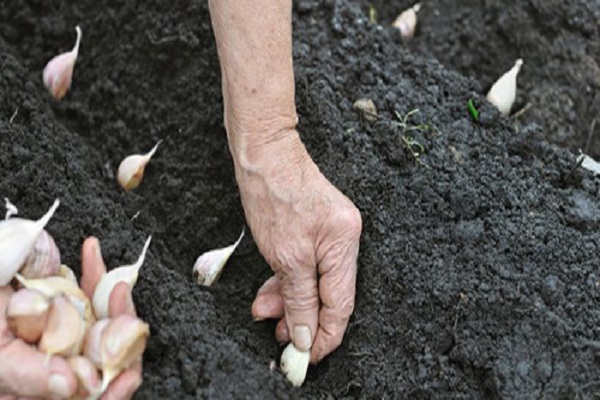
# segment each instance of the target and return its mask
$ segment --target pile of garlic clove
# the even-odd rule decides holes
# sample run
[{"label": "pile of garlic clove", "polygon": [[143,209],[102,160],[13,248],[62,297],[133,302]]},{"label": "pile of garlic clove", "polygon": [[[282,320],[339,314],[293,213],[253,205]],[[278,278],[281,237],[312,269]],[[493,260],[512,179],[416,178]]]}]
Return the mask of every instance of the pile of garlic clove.
[{"label": "pile of garlic clove", "polygon": [[75,398],[99,398],[118,375],[142,358],[150,332],[149,325],[137,317],[125,314],[110,319],[107,312],[109,295],[116,284],[122,281],[134,285],[145,256],[151,237],[147,241],[139,258],[135,264],[114,269],[101,278],[92,299],[88,298],[80,287],[72,270],[61,262],[58,248],[52,237],[44,228],[60,203],[57,199],[48,212],[38,221],[19,218],[8,218],[0,223],[0,286],[11,284],[16,291],[10,298],[6,310],[6,318],[8,326],[13,335],[34,346],[47,355],[48,360],[55,354],[66,358],[78,379],[78,391]]}]

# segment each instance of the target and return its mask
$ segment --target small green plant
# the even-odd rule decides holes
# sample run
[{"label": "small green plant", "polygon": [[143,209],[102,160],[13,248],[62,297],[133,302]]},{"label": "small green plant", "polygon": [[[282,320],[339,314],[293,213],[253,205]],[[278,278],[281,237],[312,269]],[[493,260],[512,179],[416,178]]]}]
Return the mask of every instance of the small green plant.
[{"label": "small green plant", "polygon": [[424,146],[413,136],[408,134],[414,131],[418,132],[431,130],[431,126],[425,124],[413,125],[409,124],[410,117],[421,111],[418,109],[413,109],[403,116],[395,110],[395,112],[399,122],[394,121],[395,125],[399,126],[402,130],[400,134],[403,145],[413,158],[415,162],[428,168],[430,168],[421,161],[420,157],[425,151]]},{"label": "small green plant", "polygon": [[469,99],[468,102],[468,109],[471,115],[475,121],[479,121],[479,112],[476,108],[474,104],[473,99]]}]

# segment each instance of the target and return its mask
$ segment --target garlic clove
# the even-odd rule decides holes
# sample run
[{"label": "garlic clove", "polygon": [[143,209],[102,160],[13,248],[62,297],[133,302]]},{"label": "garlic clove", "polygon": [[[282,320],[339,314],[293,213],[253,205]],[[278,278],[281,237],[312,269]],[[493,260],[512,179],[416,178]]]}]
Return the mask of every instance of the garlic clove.
[{"label": "garlic clove", "polygon": [[102,368],[101,351],[101,345],[102,335],[104,330],[110,321],[110,319],[100,319],[88,330],[84,340],[84,346],[83,353],[92,363],[96,368],[100,369]]},{"label": "garlic clove", "polygon": [[74,284],[79,285],[75,274],[72,269],[67,266],[63,264],[59,266],[58,275],[58,276],[68,280]]},{"label": "garlic clove", "polygon": [[39,350],[47,354],[48,357],[55,355],[61,355],[67,357],[74,356],[80,354],[83,346],[86,328],[85,322],[76,307],[64,296],[53,297],[50,309],[47,323],[38,346]]},{"label": "garlic clove", "polygon": [[414,35],[418,20],[417,15],[421,7],[421,3],[418,3],[406,10],[401,13],[392,24],[392,26],[399,30],[403,39],[406,40],[411,39]]},{"label": "garlic clove", "polygon": [[11,332],[17,337],[28,343],[34,343],[38,341],[42,335],[47,321],[50,302],[48,298],[39,292],[31,289],[22,289],[11,295],[6,311],[6,317],[8,326]]},{"label": "garlic clove", "polygon": [[99,372],[90,360],[82,356],[75,356],[68,359],[68,361],[70,366],[78,380],[78,389],[76,394],[81,397],[85,397],[90,395],[99,389],[100,381]]},{"label": "garlic clove", "polygon": [[117,178],[120,185],[127,191],[135,189],[140,185],[146,166],[157,150],[159,145],[163,142],[159,140],[149,153],[143,155],[137,154],[129,156],[122,160],[118,169]]},{"label": "garlic clove", "polygon": [[305,379],[310,360],[310,351],[300,351],[291,342],[284,350],[281,357],[281,368],[287,379],[291,382],[293,386],[298,387],[302,385]]},{"label": "garlic clove", "polygon": [[197,279],[198,285],[211,286],[214,282],[218,280],[222,272],[224,266],[241,241],[244,236],[245,228],[244,228],[237,241],[233,244],[224,248],[212,250],[203,254],[197,258],[193,268],[193,274]]},{"label": "garlic clove", "polygon": [[104,392],[112,380],[124,370],[130,367],[132,364],[141,359],[146,347],[147,340],[150,334],[149,325],[138,318],[127,314],[123,314],[111,320],[105,328],[102,335],[101,348],[102,376],[103,374],[102,388],[102,392]]},{"label": "garlic clove", "polygon": [[523,63],[523,59],[518,59],[512,68],[500,77],[491,88],[487,95],[487,100],[493,104],[498,108],[502,115],[508,116],[516,97],[517,84],[516,79]]},{"label": "garlic clove", "polygon": [[33,250],[19,271],[20,275],[29,279],[42,278],[57,275],[59,271],[61,262],[61,257],[60,252],[52,236],[44,229],[38,237]]},{"label": "garlic clove", "polygon": [[93,308],[95,316],[99,319],[108,317],[110,295],[114,287],[120,282],[126,282],[132,290],[137,281],[140,269],[144,262],[147,250],[153,236],[149,236],[138,259],[135,264],[123,266],[114,269],[103,275],[95,288],[92,300]]},{"label": "garlic clove", "polygon": [[76,26],[77,37],[76,42],[72,50],[61,54],[54,57],[48,62],[43,71],[43,83],[56,100],[60,100],[65,96],[66,92],[70,89],[74,67],[77,59],[82,35],[80,27]]},{"label": "garlic clove", "polygon": [[360,98],[353,104],[353,108],[362,112],[366,119],[371,122],[377,120],[378,114],[376,106],[372,99],[365,98]]},{"label": "garlic clove", "polygon": [[592,158],[582,153],[577,157],[577,163],[581,163],[581,167],[590,171],[594,173],[594,175],[599,175],[600,173],[600,162],[596,161]]},{"label": "garlic clove", "polygon": [[19,218],[13,218],[6,220],[0,222],[0,254],[3,254],[0,258],[0,286],[5,286],[10,282],[27,258],[33,249],[38,238],[42,231],[53,215],[60,203],[58,198],[49,210],[43,217],[36,221]]},{"label": "garlic clove", "polygon": [[37,290],[49,298],[52,298],[60,296],[66,296],[73,299],[72,303],[77,299],[77,303],[72,305],[76,306],[78,310],[82,310],[85,321],[88,323],[95,321],[92,311],[91,303],[89,299],[77,284],[67,279],[57,276],[53,276],[40,279],[26,279],[17,273],[16,277],[20,284],[24,287]]},{"label": "garlic clove", "polygon": [[12,203],[11,203],[9,199],[5,197],[5,206],[6,210],[5,219],[9,219],[11,216],[16,215],[18,214],[18,210],[16,206]]}]

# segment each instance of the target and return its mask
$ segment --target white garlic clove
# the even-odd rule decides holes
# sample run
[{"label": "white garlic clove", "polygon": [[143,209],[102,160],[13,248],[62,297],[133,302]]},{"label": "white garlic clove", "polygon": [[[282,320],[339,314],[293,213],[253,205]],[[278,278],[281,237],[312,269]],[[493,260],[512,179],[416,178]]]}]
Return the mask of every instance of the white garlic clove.
[{"label": "white garlic clove", "polygon": [[54,57],[48,62],[43,71],[43,83],[55,99],[60,100],[63,98],[71,86],[73,71],[77,59],[82,33],[80,27],[76,26],[77,37],[76,42],[72,50],[61,54]]},{"label": "white garlic clove", "polygon": [[58,276],[68,280],[74,284],[77,285],[79,284],[77,280],[76,276],[72,269],[67,266],[63,264],[59,266],[58,275]]},{"label": "white garlic clove", "polygon": [[70,366],[78,380],[78,389],[76,394],[81,397],[85,397],[90,395],[97,391],[100,387],[100,380],[99,373],[97,369],[90,360],[82,356],[75,356],[68,359],[68,361]]},{"label": "white garlic clove", "polygon": [[160,139],[154,147],[153,147],[151,151],[144,155],[137,154],[135,155],[131,155],[122,160],[119,166],[117,174],[117,179],[122,188],[127,191],[135,189],[140,185],[146,166],[157,150],[159,145],[163,142]]},{"label": "white garlic clove", "polygon": [[49,210],[43,217],[36,221],[20,218],[11,218],[7,220],[0,221],[0,255],[0,286],[5,286],[10,282],[27,258],[33,249],[38,238],[42,231],[53,215],[60,203],[58,198]]},{"label": "white garlic clove", "polygon": [[310,351],[300,351],[291,343],[289,343],[282,353],[281,360],[281,368],[289,382],[291,382],[293,386],[298,387],[302,385],[305,379],[310,360]]},{"label": "white garlic clove", "polygon": [[80,313],[74,305],[64,296],[53,297],[50,309],[47,323],[38,346],[39,350],[47,354],[48,357],[55,355],[61,355],[67,357],[74,356],[80,354],[83,347],[86,329],[86,324]]},{"label": "white garlic clove", "polygon": [[20,284],[24,287],[31,289],[37,290],[49,298],[52,298],[60,296],[66,296],[77,300],[77,309],[82,311],[85,321],[88,323],[95,321],[92,311],[91,303],[89,299],[77,284],[68,279],[63,278],[59,276],[52,276],[41,279],[27,279],[18,274],[17,273],[16,277]]},{"label": "white garlic clove", "polygon": [[418,20],[417,15],[421,7],[421,3],[418,3],[406,10],[401,13],[392,24],[392,26],[399,30],[403,39],[407,40],[412,38],[414,35]]},{"label": "white garlic clove", "polygon": [[83,353],[85,357],[89,359],[96,368],[100,369],[102,368],[101,351],[101,347],[102,335],[104,330],[110,321],[110,319],[106,318],[97,321],[87,332],[84,342],[84,346]]},{"label": "white garlic clove", "polygon": [[5,219],[9,219],[11,216],[16,215],[18,214],[18,210],[16,206],[12,203],[11,203],[9,199],[5,197],[5,206],[6,210]]},{"label": "white garlic clove", "polygon": [[498,108],[502,115],[507,116],[509,115],[513,104],[516,98],[517,82],[517,76],[523,64],[523,59],[518,59],[512,68],[500,77],[491,88],[487,95],[487,100]]},{"label": "white garlic clove", "polygon": [[102,276],[95,289],[92,300],[93,308],[95,316],[99,319],[107,318],[108,316],[110,295],[114,287],[120,282],[126,282],[132,288],[136,284],[140,269],[144,262],[147,250],[153,236],[149,236],[138,259],[135,264],[118,267],[110,271]]},{"label": "white garlic clove", "polygon": [[130,367],[132,364],[141,359],[146,347],[147,340],[150,334],[149,325],[138,318],[124,314],[110,320],[110,321],[103,331],[101,344],[102,382],[102,392],[104,392],[112,380],[124,370]]},{"label": "white garlic clove", "polygon": [[366,98],[362,98],[353,103],[353,108],[362,112],[365,117],[368,121],[373,121],[377,120],[378,114],[376,106],[373,100]]},{"label": "white garlic clove", "polygon": [[46,325],[50,303],[47,297],[37,291],[28,289],[22,289],[11,295],[6,311],[6,317],[8,326],[11,332],[17,337],[28,343],[34,343],[38,341],[42,335]]},{"label": "white garlic clove", "polygon": [[245,230],[244,228],[241,234],[235,243],[227,247],[213,250],[207,252],[198,257],[193,268],[193,275],[196,277],[198,285],[211,286],[214,282],[218,280],[222,272],[224,266],[241,241],[244,236]]},{"label": "white garlic clove", "polygon": [[19,271],[20,275],[28,279],[32,279],[43,278],[57,275],[59,271],[61,262],[61,257],[60,252],[52,236],[44,229],[38,237],[33,250]]},{"label": "white garlic clove", "polygon": [[595,161],[594,159],[582,153],[577,158],[577,163],[581,163],[581,167],[590,171],[594,173],[594,175],[599,175],[600,173],[600,162]]}]

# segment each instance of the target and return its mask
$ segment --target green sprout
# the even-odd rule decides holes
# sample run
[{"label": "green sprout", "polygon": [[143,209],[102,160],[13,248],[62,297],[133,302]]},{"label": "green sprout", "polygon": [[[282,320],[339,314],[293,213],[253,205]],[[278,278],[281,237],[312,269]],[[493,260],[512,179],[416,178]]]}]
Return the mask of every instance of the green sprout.
[{"label": "green sprout", "polygon": [[425,151],[424,146],[412,136],[408,135],[409,132],[414,131],[426,131],[432,129],[428,124],[410,125],[408,121],[411,116],[419,112],[419,109],[415,109],[408,112],[406,115],[402,116],[396,110],[395,113],[400,122],[395,122],[393,123],[402,128],[401,137],[403,143],[405,147],[410,153],[414,160],[419,164],[423,165],[428,168],[430,168],[421,161],[420,157]]},{"label": "green sprout", "polygon": [[369,21],[373,24],[377,24],[378,20],[378,15],[377,11],[373,5],[369,4]]},{"label": "green sprout", "polygon": [[476,108],[474,104],[473,99],[469,99],[468,102],[468,108],[471,115],[475,121],[479,121],[479,112]]}]

